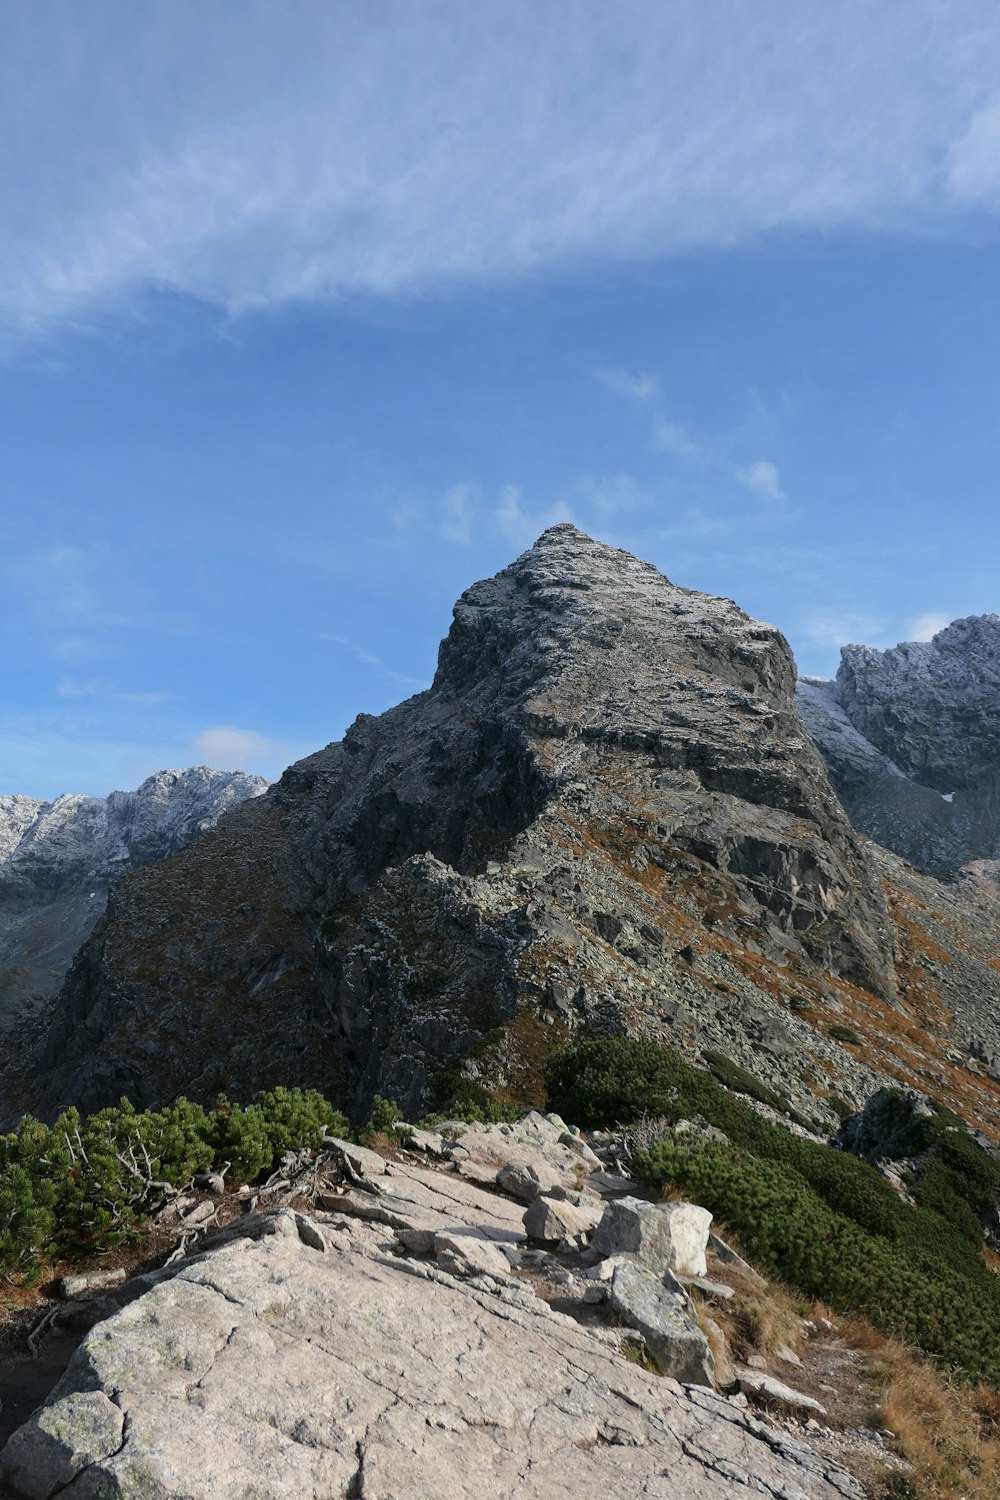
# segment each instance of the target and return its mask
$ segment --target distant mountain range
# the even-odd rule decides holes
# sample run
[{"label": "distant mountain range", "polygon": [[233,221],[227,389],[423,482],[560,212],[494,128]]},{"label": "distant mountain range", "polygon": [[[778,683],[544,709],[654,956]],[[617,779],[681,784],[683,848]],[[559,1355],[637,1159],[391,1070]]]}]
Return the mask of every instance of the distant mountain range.
[{"label": "distant mountain range", "polygon": [[806,677],[798,685],[799,707],[811,734],[825,756],[835,789],[856,828],[927,872],[947,879],[970,861],[1000,861],[1000,614],[957,619],[928,642],[908,642],[886,651],[855,645],[845,647],[835,682]]},{"label": "distant mountain range", "polygon": [[20,795],[0,796],[0,1037],[13,1021],[57,994],[75,953],[103,914],[111,881],[129,870],[172,854],[213,824],[225,810],[266,790],[267,783],[259,777],[198,767],[157,772],[134,791],[116,791],[105,799],[66,794],[49,803]]}]

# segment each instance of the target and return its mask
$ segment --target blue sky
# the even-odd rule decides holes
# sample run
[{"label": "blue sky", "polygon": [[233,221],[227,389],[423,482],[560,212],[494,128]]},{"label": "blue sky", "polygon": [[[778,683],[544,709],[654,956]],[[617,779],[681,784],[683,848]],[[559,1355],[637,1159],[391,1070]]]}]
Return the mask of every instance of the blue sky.
[{"label": "blue sky", "polygon": [[738,0],[509,3],[126,3],[0,5],[0,583],[0,793],[108,792],[163,766],[203,762],[269,774],[428,682],[455,596],[564,518],[652,560],[676,582],[726,595],[785,630],[803,671],[833,673],[841,642],[913,639],[962,614],[1000,609],[1000,236],[1000,11],[990,3]]}]

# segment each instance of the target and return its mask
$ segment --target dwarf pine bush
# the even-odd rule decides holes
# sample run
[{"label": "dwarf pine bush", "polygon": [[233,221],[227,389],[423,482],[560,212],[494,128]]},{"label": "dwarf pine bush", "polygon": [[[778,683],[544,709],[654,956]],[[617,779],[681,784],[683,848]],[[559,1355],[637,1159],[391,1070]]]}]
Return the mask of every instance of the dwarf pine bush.
[{"label": "dwarf pine bush", "polygon": [[284,1151],[320,1147],[325,1131],[343,1135],[349,1128],[346,1118],[318,1093],[280,1088],[260,1095],[253,1103],[242,1107],[221,1096],[210,1110],[183,1098],[163,1110],[137,1112],[128,1100],[83,1119],[75,1109],[66,1110],[51,1126],[25,1115],[15,1132],[0,1137],[0,1272],[15,1273],[42,1259],[77,1258],[122,1242],[174,1189],[186,1183],[196,1170],[229,1161],[235,1178],[250,1181],[274,1169]]},{"label": "dwarf pine bush", "polygon": [[[644,1039],[616,1038],[585,1042],[551,1059],[547,1075],[550,1107],[589,1128],[628,1123],[647,1113],[662,1117],[662,1132],[633,1153],[634,1169],[658,1187],[677,1187],[711,1210],[737,1234],[746,1253],[764,1269],[845,1312],[860,1312],[882,1329],[946,1361],[968,1379],[1000,1383],[1000,1280],[984,1263],[979,1212],[1000,1200],[1000,1168],[947,1110],[917,1122],[914,1149],[936,1148],[913,1190],[917,1207],[904,1204],[872,1165],[772,1124],[665,1045]],[[672,1133],[671,1125],[697,1114],[725,1133],[728,1144]]]}]

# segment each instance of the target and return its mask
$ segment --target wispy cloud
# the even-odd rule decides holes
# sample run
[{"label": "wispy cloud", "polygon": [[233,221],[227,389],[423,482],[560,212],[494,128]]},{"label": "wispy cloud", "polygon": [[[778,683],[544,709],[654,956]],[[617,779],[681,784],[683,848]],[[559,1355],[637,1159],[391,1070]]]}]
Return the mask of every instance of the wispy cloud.
[{"label": "wispy cloud", "polygon": [[785,498],[780,485],[778,469],[772,462],[761,460],[736,471],[736,476],[742,484],[755,493],[767,499],[779,501]]},{"label": "wispy cloud", "polygon": [[271,777],[281,773],[291,758],[291,748],[287,743],[264,735],[252,729],[218,725],[206,728],[197,736],[192,747],[193,756],[201,762],[222,770],[243,770]]},{"label": "wispy cloud", "polygon": [[728,455],[729,439],[717,438],[711,441],[697,440],[679,423],[661,416],[655,420],[652,436],[653,446],[686,466],[701,467],[741,486],[760,498],[770,501],[781,501],[785,499],[777,466],[769,460],[757,460],[745,465],[734,463]]},{"label": "wispy cloud", "polygon": [[85,679],[64,678],[57,683],[57,695],[63,699],[106,699],[138,707],[159,706],[174,700],[175,695],[161,690],[139,691],[124,691],[99,679]]},{"label": "wispy cloud", "polygon": [[659,384],[656,377],[646,372],[638,371],[630,371],[620,366],[600,366],[594,370],[594,377],[609,389],[620,395],[637,402],[646,402],[657,393]]},{"label": "wispy cloud", "polygon": [[477,494],[474,486],[467,484],[459,484],[449,488],[441,497],[438,526],[441,537],[446,541],[466,545],[472,540]]},{"label": "wispy cloud", "polygon": [[625,520],[653,510],[661,497],[628,471],[581,473],[562,485],[556,494],[539,498],[527,492],[527,487],[512,482],[495,488],[468,481],[449,487],[441,496],[422,499],[411,497],[388,506],[388,519],[400,542],[406,545],[428,533],[445,542],[470,550],[475,544],[503,542],[507,546],[523,549],[532,544],[545,529],[567,521],[596,536],[608,539],[608,529]]},{"label": "wispy cloud", "polygon": [[929,612],[917,616],[909,622],[906,628],[906,637],[907,641],[928,642],[951,622],[951,616],[945,613],[937,612]]},{"label": "wispy cloud", "polygon": [[520,489],[513,485],[508,485],[502,491],[492,514],[493,523],[504,537],[515,546],[525,547],[531,544],[543,531],[559,523],[572,522],[576,519],[569,504],[561,499],[550,505],[535,509],[524,502]]},{"label": "wispy cloud", "polygon": [[88,615],[98,606],[98,593],[93,584],[94,557],[83,548],[66,545],[57,545],[34,553],[8,565],[6,570],[10,581],[20,590],[31,613],[50,619],[63,619]]},{"label": "wispy cloud", "polygon": [[83,10],[70,0],[46,0],[7,30],[0,66],[0,127],[14,149],[0,178],[8,235],[0,252],[0,320],[10,336],[62,324],[89,325],[102,310],[138,309],[146,291],[179,293],[234,315],[291,302],[419,291],[567,266],[741,243],[779,229],[904,228],[1000,206],[1000,106],[995,61],[1000,52],[1000,11],[986,0],[914,0],[902,7],[865,0],[792,8],[783,0],[606,4],[577,0],[569,27],[563,10],[520,0],[431,0],[425,7],[392,0],[378,6],[208,6],[185,0],[160,8],[114,4]]},{"label": "wispy cloud", "polygon": [[664,419],[657,419],[653,432],[653,443],[656,448],[686,462],[696,462],[706,457],[705,452],[701,445],[693,440],[680,424]]},{"label": "wispy cloud", "polygon": [[815,645],[826,648],[838,648],[847,644],[864,644],[882,647],[888,644],[885,620],[878,616],[857,611],[838,611],[832,610],[813,613],[804,620],[802,634]]},{"label": "wispy cloud", "polygon": [[382,657],[345,636],[321,631],[319,639],[345,649],[363,665],[372,669],[387,680],[404,687],[420,689],[428,685],[426,681],[402,674],[389,667]]}]

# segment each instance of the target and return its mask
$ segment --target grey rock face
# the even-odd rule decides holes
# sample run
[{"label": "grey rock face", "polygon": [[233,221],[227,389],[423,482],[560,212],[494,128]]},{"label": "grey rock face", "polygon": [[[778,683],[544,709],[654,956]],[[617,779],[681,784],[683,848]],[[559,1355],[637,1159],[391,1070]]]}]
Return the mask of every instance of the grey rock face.
[{"label": "grey rock face", "polygon": [[885,652],[864,646],[844,646],[835,684],[807,678],[799,686],[800,710],[829,765],[833,782],[856,827],[932,874],[949,878],[965,862],[1000,858],[1000,614],[957,619],[928,642],[907,642]]},{"label": "grey rock face", "polygon": [[[418,1116],[435,1072],[476,1052],[468,1067],[493,1084],[537,1087],[539,1060],[551,1043],[581,1028],[593,1033],[641,1031],[766,1055],[770,1077],[802,1093],[795,1026],[769,989],[730,969],[727,953],[747,948],[786,971],[831,972],[890,996],[894,984],[885,901],[795,708],[793,658],[781,635],[726,601],[676,587],[649,565],[560,525],[501,573],[462,595],[431,688],[376,719],[362,715],[341,741],[294,765],[269,792],[232,810],[196,844],[117,883],[104,919],[73,964],[34,1081],[20,1077],[11,1102],[48,1111],[69,1100],[91,1108],[127,1093],[140,1104],[224,1087],[242,1095],[275,1082],[323,1086],[359,1110],[379,1091]],[[801,1024],[802,1037],[857,1091],[869,1080],[834,1044]],[[696,949],[708,929],[719,939],[704,962]]]},{"label": "grey rock face", "polygon": [[24,1005],[56,996],[74,955],[104,911],[110,882],[129,870],[173,853],[215,823],[224,810],[265,791],[267,783],[258,777],[197,767],[179,771],[162,771],[148,778],[137,790],[115,792],[105,799],[65,795],[48,804],[23,796],[0,796],[0,1034],[22,1012]]},{"label": "grey rock face", "polygon": [[575,1204],[564,1199],[551,1198],[545,1195],[538,1195],[524,1213],[524,1229],[529,1238],[546,1243],[581,1240],[592,1233],[600,1221],[602,1210],[600,1203],[592,1204],[585,1202]]},{"label": "grey rock face", "polygon": [[712,1387],[714,1383],[714,1361],[705,1336],[687,1312],[685,1296],[669,1290],[658,1277],[642,1265],[626,1263],[616,1266],[612,1278],[610,1296],[611,1307],[627,1325],[641,1332],[648,1348],[661,1372],[685,1383]]},{"label": "grey rock face", "polygon": [[482,1494],[520,1500],[603,1500],[611,1493],[724,1500],[736,1493],[797,1496],[805,1500],[860,1500],[860,1487],[846,1472],[709,1389],[682,1386],[637,1368],[606,1340],[522,1290],[518,1297],[507,1287],[399,1260],[363,1238],[320,1252],[291,1228],[253,1240],[237,1240],[188,1262],[89,1332],[45,1406],[14,1434],[0,1457],[0,1478],[20,1500],[52,1496],[188,1497],[192,1500],[245,1500],[249,1496],[431,1496],[459,1500]]}]

